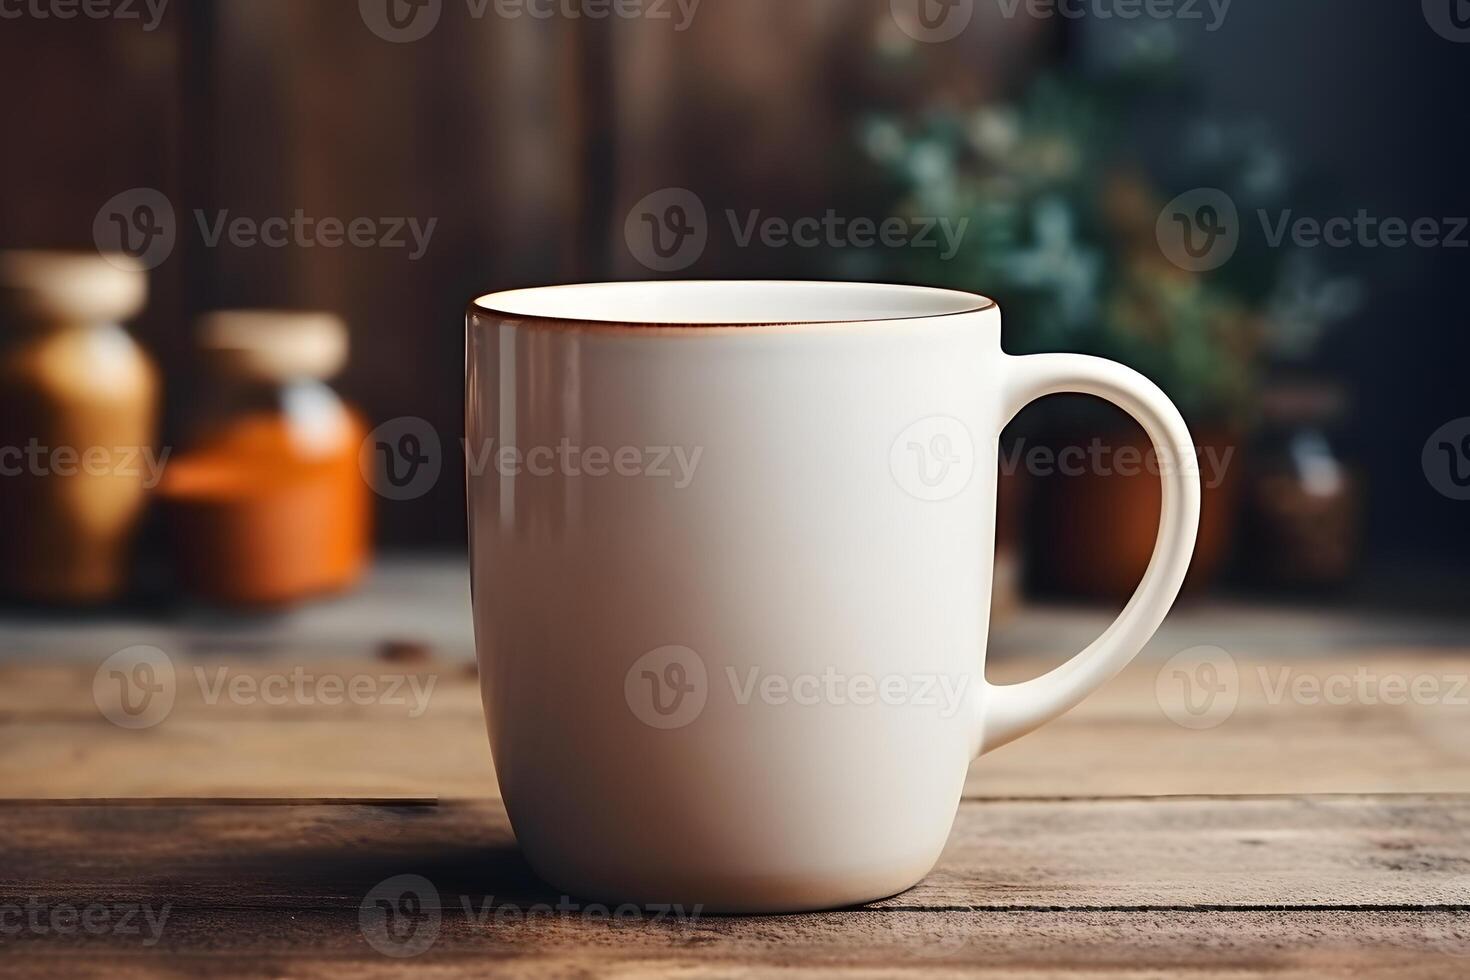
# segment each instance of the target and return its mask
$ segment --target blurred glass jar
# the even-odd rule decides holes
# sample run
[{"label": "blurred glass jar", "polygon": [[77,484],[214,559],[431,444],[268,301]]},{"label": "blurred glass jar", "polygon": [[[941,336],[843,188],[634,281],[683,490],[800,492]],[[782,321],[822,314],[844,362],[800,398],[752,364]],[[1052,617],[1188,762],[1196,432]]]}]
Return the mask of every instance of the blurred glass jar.
[{"label": "blurred glass jar", "polygon": [[193,433],[185,452],[171,462],[161,489],[167,503],[177,569],[184,587],[209,601],[238,606],[283,605],[314,596],[347,590],[360,579],[370,553],[371,513],[368,487],[359,469],[358,454],[367,432],[359,416],[325,383],[341,371],[349,355],[346,325],[328,313],[226,310],[203,317],[198,333],[207,374]]},{"label": "blurred glass jar", "polygon": [[0,592],[29,602],[88,603],[115,599],[127,587],[130,546],[150,487],[156,484],[161,461],[154,451],[159,382],[151,361],[121,324],[143,310],[148,293],[145,271],[125,256],[56,252],[0,252]]},{"label": "blurred glass jar", "polygon": [[1334,588],[1348,581],[1356,567],[1361,533],[1361,493],[1359,476],[1340,451],[1336,432],[1344,413],[1346,400],[1339,388],[1323,383],[1302,382],[1271,387],[1261,396],[1262,427],[1253,452],[1253,473],[1250,490],[1251,555],[1255,580],[1262,585],[1309,592]]}]

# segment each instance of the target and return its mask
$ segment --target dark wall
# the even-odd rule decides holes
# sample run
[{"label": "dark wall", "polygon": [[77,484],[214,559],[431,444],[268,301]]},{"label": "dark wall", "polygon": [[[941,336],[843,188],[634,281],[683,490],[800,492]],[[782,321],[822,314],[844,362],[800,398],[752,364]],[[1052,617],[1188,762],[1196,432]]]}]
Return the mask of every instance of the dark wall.
[{"label": "dark wall", "polygon": [[[1286,4],[1237,1],[1220,31],[1178,31],[1210,112],[1220,118],[1264,119],[1287,150],[1286,158],[1302,179],[1294,204],[1298,214],[1324,218],[1367,210],[1372,216],[1439,219],[1469,216],[1470,110],[1461,96],[1470,77],[1470,43],[1454,43],[1432,30],[1419,0],[1391,3],[1292,0]],[[1358,275],[1365,288],[1363,309],[1328,335],[1315,360],[1330,372],[1344,377],[1353,395],[1353,415],[1345,430],[1351,449],[1368,474],[1370,557],[1380,577],[1391,578],[1409,566],[1470,571],[1470,505],[1436,493],[1424,472],[1420,456],[1429,436],[1445,422],[1470,415],[1470,291],[1470,247],[1455,248],[1349,249],[1324,257]],[[1118,24],[1090,20],[1081,28],[1079,48],[1091,58],[1101,58],[1120,34]]]},{"label": "dark wall", "polygon": [[[451,446],[462,430],[463,308],[471,297],[497,288],[592,279],[650,277],[623,243],[624,216],[645,194],[675,185],[693,188],[715,208],[761,208],[768,214],[819,214],[849,190],[855,113],[876,99],[911,105],[936,97],[976,100],[1036,56],[1039,25],[1016,22],[937,49],[920,83],[896,91],[870,63],[875,31],[895,32],[888,0],[706,0],[685,32],[663,22],[471,17],[464,2],[445,2],[439,27],[419,41],[392,44],[368,29],[355,1],[175,0],[155,32],[121,21],[0,20],[0,79],[28,97],[0,100],[0,127],[19,151],[0,154],[0,247],[90,246],[97,209],[116,193],[143,186],[163,192],[176,210],[179,245],[154,274],[154,303],[134,329],[163,364],[168,381],[170,442],[182,431],[201,381],[192,355],[189,324],[201,310],[242,305],[323,308],[343,314],[353,330],[354,359],[338,386],[377,423],[406,415],[426,418]],[[314,218],[410,218],[435,224],[430,250],[417,262],[400,250],[208,246],[195,216],[290,217],[297,209]],[[391,545],[463,544],[463,483],[446,477],[424,499],[381,504],[381,537]],[[686,275],[809,277],[823,272],[813,256],[732,248],[726,236]]]},{"label": "dark wall", "polygon": [[[298,0],[177,0],[155,32],[112,21],[10,19],[0,24],[0,76],[14,97],[0,101],[0,246],[91,246],[92,219],[109,196],[136,186],[161,189],[190,223],[193,208],[249,215],[404,216],[438,220],[430,251],[415,263],[399,251],[205,248],[191,226],[173,257],[154,272],[155,302],[136,329],[168,371],[174,427],[188,414],[195,374],[189,323],[199,310],[234,304],[320,306],[344,314],[354,328],[355,358],[340,387],[375,420],[420,415],[451,439],[461,430],[461,306],[478,291],[532,283],[648,276],[622,242],[622,222],[632,204],[660,187],[690,186],[714,208],[793,216],[860,207],[853,122],[866,109],[981,102],[1057,56],[1064,35],[1067,57],[1092,58],[1117,36],[1116,21],[1002,18],[982,0],[975,25],[960,40],[923,49],[923,71],[899,76],[884,70],[881,30],[893,28],[887,0],[707,0],[687,33],[656,23],[466,20],[462,4],[447,3],[441,27],[419,43],[389,44],[366,29],[355,3],[303,3]],[[1467,215],[1465,86],[1470,49],[1430,30],[1419,3],[1234,2],[1220,31],[1179,31],[1212,112],[1267,119],[1307,179],[1300,211],[1322,217],[1368,211],[1404,217]],[[1467,249],[1406,250],[1345,254],[1367,287],[1364,309],[1327,338],[1318,363],[1346,379],[1355,397],[1347,439],[1368,475],[1372,560],[1386,576],[1397,566],[1465,566],[1470,507],[1433,492],[1419,460],[1426,438],[1443,422],[1470,414]],[[383,537],[393,544],[456,544],[462,541],[462,487],[446,478],[429,498],[384,506]],[[685,276],[800,276],[823,274],[813,256],[733,247],[721,237]]]}]

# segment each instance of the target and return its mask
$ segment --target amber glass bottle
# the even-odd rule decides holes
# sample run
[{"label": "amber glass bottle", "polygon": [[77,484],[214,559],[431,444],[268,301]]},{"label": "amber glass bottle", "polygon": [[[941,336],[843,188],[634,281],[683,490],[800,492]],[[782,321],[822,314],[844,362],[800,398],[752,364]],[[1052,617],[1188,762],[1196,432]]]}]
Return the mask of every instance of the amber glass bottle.
[{"label": "amber glass bottle", "polygon": [[351,587],[362,575],[370,550],[370,496],[357,459],[366,430],[359,416],[325,383],[344,366],[348,352],[347,330],[340,320],[328,314],[254,311],[212,313],[201,321],[199,333],[207,382],[189,448],[170,463],[163,486],[181,584],[203,598],[227,605],[254,606],[281,605]]},{"label": "amber glass bottle", "polygon": [[125,257],[84,253],[0,252],[0,592],[22,600],[64,604],[101,602],[117,597],[127,586],[130,544],[149,489],[159,478],[159,458],[154,445],[159,380],[149,358],[121,325],[144,307],[147,291],[145,271]]}]

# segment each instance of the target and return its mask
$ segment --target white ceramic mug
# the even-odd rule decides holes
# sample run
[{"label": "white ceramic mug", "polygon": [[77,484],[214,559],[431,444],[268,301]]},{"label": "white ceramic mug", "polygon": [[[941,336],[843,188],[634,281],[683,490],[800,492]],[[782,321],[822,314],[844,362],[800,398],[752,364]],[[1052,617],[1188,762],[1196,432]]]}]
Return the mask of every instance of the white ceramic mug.
[{"label": "white ceramic mug", "polygon": [[[475,625],[488,730],[505,805],[529,863],[564,892],[594,901],[702,905],[706,911],[775,912],[842,906],[888,897],[915,884],[936,864],[954,819],[970,761],[1068,711],[1127,664],[1159,626],[1184,579],[1196,535],[1200,494],[1190,435],[1177,410],[1151,381],[1115,363],[1078,355],[1007,356],[1000,347],[1000,309],[982,296],[937,289],[830,283],[669,282],[550,287],[483,296],[468,311],[468,442]],[[983,675],[994,545],[999,433],[1026,403],[1062,391],[1109,398],[1144,425],[1166,463],[1157,549],[1138,592],[1106,634],[1066,664],[1028,683],[992,686]]]}]

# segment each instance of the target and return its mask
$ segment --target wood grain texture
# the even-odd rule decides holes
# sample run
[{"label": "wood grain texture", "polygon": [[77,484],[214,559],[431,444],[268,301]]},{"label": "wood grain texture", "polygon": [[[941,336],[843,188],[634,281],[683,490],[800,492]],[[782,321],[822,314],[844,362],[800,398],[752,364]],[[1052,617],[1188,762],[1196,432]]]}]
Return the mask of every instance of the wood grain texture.
[{"label": "wood grain texture", "polygon": [[940,866],[916,889],[872,906],[804,916],[706,917],[691,910],[638,917],[584,908],[540,885],[521,860],[502,808],[493,801],[426,806],[0,806],[0,907],[150,908],[163,926],[156,934],[57,935],[25,929],[0,937],[0,962],[27,972],[84,975],[114,966],[121,971],[329,976],[386,970],[395,964],[371,943],[389,935],[358,913],[377,885],[400,874],[420,875],[422,910],[407,937],[434,936],[414,966],[448,977],[488,969],[535,977],[583,970],[611,976],[656,972],[680,976],[839,973],[852,976],[986,971],[1001,976],[1037,971],[1134,976],[1272,971],[1303,976],[1330,969],[1432,976],[1470,963],[1470,798],[1383,798],[965,803]]},{"label": "wood grain texture", "polygon": [[[641,923],[600,926],[592,936],[557,919],[522,921],[506,927],[481,927],[462,915],[443,919],[434,948],[410,961],[381,956],[362,941],[355,914],[298,913],[279,923],[247,910],[173,918],[171,940],[193,940],[188,947],[130,953],[102,946],[63,952],[0,949],[0,969],[16,977],[233,977],[368,978],[410,975],[433,978],[498,977],[726,978],[833,977],[874,980],[896,977],[1066,977],[1151,978],[1333,977],[1454,978],[1465,976],[1470,928],[1462,914],[1377,912],[944,913],[854,911],[791,919],[780,918],[707,920],[693,935],[672,934]],[[254,934],[254,943],[226,944],[218,938]]]},{"label": "wood grain texture", "polygon": [[[92,697],[93,664],[0,667],[0,797],[493,797],[497,790],[472,666],[441,662],[400,666],[371,661],[324,663],[289,656],[228,671],[257,681],[299,669],[314,677],[371,678],[381,693],[402,676],[395,703],[325,704],[315,701],[274,705],[205,696],[218,679],[219,661],[177,658],[179,682],[174,710],[162,724],[145,731],[125,731],[106,722]],[[1210,730],[1189,730],[1171,722],[1160,705],[1160,663],[1139,661],[1077,709],[1038,732],[975,763],[966,786],[968,798],[1318,793],[1470,792],[1470,742],[1462,736],[1470,722],[1470,664],[1449,654],[1365,650],[1348,665],[1342,660],[1239,660],[1239,699],[1234,713]],[[1360,671],[1370,694],[1340,705],[1289,694],[1297,685],[1342,678],[1356,691]],[[1397,702],[1390,680],[1427,678],[1439,694],[1425,703]],[[994,665],[993,679],[1007,682],[1036,672],[1023,660]],[[420,715],[412,684],[426,694]]]},{"label": "wood grain texture", "polygon": [[[940,865],[918,887],[877,905],[893,909],[974,909],[1059,911],[1071,909],[1328,908],[1408,909],[1470,906],[1470,796],[965,802]],[[465,801],[431,805],[79,805],[16,804],[0,807],[0,886],[9,894],[34,892],[39,886],[78,901],[173,899],[182,905],[226,904],[266,908],[354,908],[372,885],[396,874],[418,874],[433,881],[446,902],[489,896],[522,904],[555,899],[522,862],[504,809],[498,801]]]},{"label": "wood grain texture", "polygon": [[[1137,664],[1074,713],[976,764],[942,862],[916,889],[870,906],[815,915],[742,918],[677,916],[607,919],[546,890],[523,862],[495,788],[474,673],[459,663],[320,662],[284,654],[228,671],[255,681],[295,671],[385,683],[403,676],[398,703],[330,704],[292,697],[281,704],[207,695],[193,668],[217,684],[219,662],[177,657],[177,699],[166,721],[147,731],[124,731],[105,720],[92,696],[93,664],[0,667],[0,948],[0,971],[33,976],[379,976],[411,969],[427,976],[908,976],[1462,976],[1470,969],[1470,797],[1452,793],[1470,784],[1457,658],[1372,650],[1344,660],[1238,661],[1239,703],[1217,727],[1190,731],[1169,720],[1171,676],[1159,662]],[[432,945],[409,961],[382,954],[403,949],[360,911],[374,887],[401,874],[423,877],[425,919],[405,918],[410,942],[432,923]],[[125,907],[167,916],[152,945],[148,931],[12,928],[30,910],[118,915]],[[1374,695],[1339,704],[1281,691],[1362,671]],[[1398,701],[1383,678],[1436,678],[1437,699]],[[1025,660],[994,665],[993,680],[1012,681],[1036,672]],[[1294,789],[1357,795],[1251,796]],[[107,805],[42,798],[114,798]],[[252,805],[189,798],[239,796]]]}]

